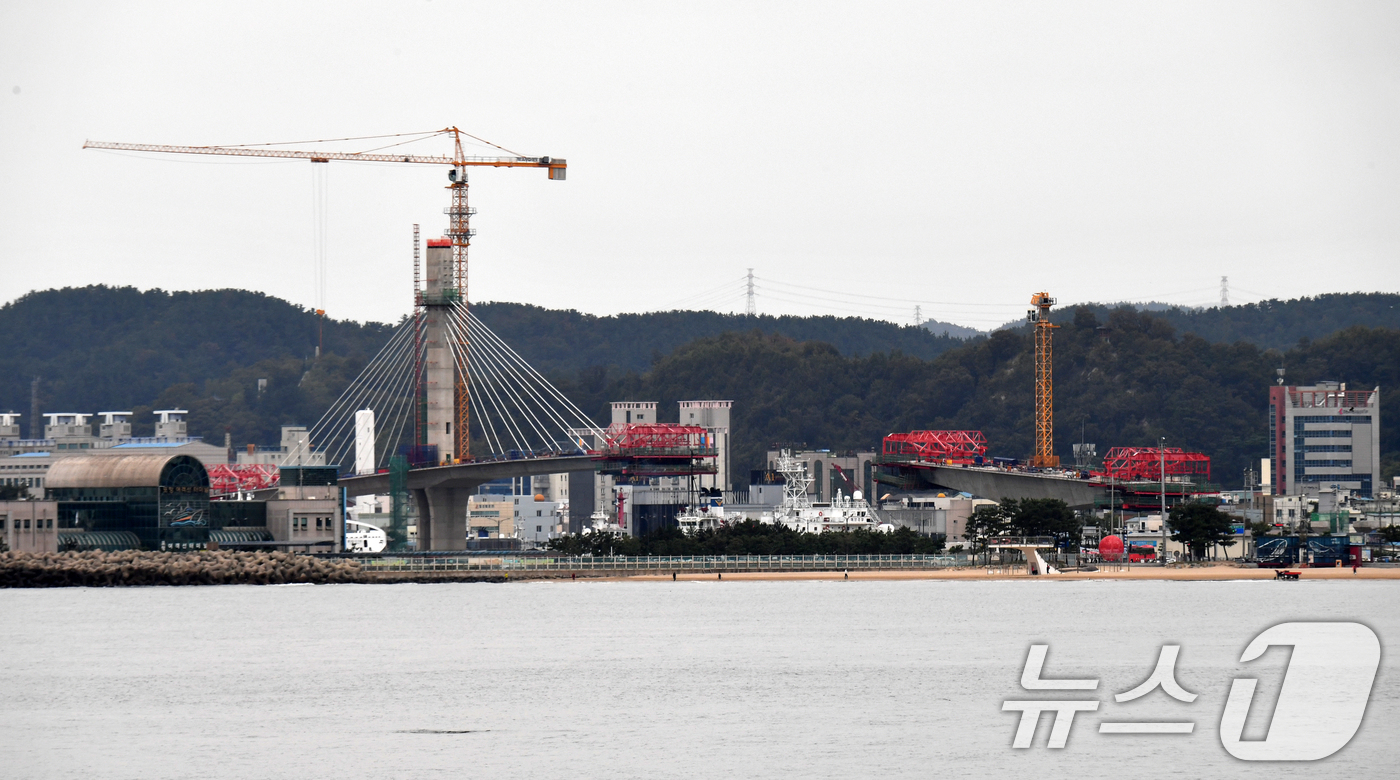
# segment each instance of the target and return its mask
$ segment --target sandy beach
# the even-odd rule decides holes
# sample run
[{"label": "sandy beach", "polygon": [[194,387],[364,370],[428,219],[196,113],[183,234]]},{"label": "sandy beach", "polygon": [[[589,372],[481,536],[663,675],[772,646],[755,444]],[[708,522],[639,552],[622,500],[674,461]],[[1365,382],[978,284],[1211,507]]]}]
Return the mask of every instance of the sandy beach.
[{"label": "sandy beach", "polygon": [[[1024,568],[1014,571],[1004,567],[985,567],[942,570],[891,570],[836,572],[823,571],[801,572],[736,572],[723,574],[722,580],[999,580],[1028,580],[1048,582],[1070,580],[1169,580],[1186,581],[1275,580],[1275,569],[1244,568],[1232,565],[1157,568],[1149,566],[1126,567],[1119,571],[1071,572],[1032,577],[1024,573]],[[1288,569],[1301,572],[1300,580],[1400,580],[1400,568],[1362,567],[1355,573],[1349,568]],[[672,576],[668,573],[618,577],[588,578],[589,580],[670,581]],[[682,574],[677,574],[677,580],[716,580],[717,574]]]}]

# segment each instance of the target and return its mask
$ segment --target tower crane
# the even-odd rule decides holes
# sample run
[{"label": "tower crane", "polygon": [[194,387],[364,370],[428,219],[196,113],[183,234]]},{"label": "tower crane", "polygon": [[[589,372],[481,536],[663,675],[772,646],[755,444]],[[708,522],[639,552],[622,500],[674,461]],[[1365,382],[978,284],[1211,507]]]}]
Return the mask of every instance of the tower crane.
[{"label": "tower crane", "polygon": [[1030,304],[1033,308],[1028,311],[1028,319],[1034,330],[1035,354],[1035,395],[1036,447],[1031,463],[1033,467],[1057,467],[1060,459],[1054,454],[1053,437],[1052,333],[1056,326],[1051,323],[1048,313],[1057,300],[1044,291],[1033,294]]},{"label": "tower crane", "polygon": [[[445,212],[450,219],[446,236],[451,241],[453,297],[464,307],[467,302],[467,251],[474,233],[469,226],[470,217],[476,212],[468,206],[468,167],[480,166],[514,168],[546,168],[550,180],[565,181],[567,168],[566,160],[548,157],[528,157],[516,155],[497,157],[466,155],[463,146],[463,136],[509,152],[505,148],[468,134],[453,126],[439,131],[310,141],[304,143],[335,142],[420,136],[411,140],[364,152],[331,152],[268,148],[285,144],[261,144],[222,146],[187,146],[91,141],[85,141],[83,148],[125,151],[250,157],[303,159],[322,164],[334,161],[378,162],[396,164],[426,164],[447,166],[451,201]],[[446,428],[457,459],[470,457],[470,413],[467,377],[453,370],[455,431]],[[452,155],[426,155],[384,152],[383,149],[438,136],[450,136],[453,140]]]}]

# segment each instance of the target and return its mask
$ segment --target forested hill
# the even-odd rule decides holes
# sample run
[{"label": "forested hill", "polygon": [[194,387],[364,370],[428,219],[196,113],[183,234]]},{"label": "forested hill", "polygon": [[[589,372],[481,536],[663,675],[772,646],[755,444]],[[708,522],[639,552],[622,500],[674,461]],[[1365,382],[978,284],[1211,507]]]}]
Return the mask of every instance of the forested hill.
[{"label": "forested hill", "polygon": [[[676,400],[711,398],[732,399],[736,475],[761,465],[764,451],[773,443],[799,443],[831,449],[873,448],[888,432],[921,429],[975,429],[985,432],[993,454],[1024,458],[1033,451],[1033,348],[1028,334],[1004,330],[928,361],[903,355],[843,356],[828,345],[749,333],[701,339],[662,359],[648,373],[605,380],[601,375],[585,376],[564,390],[590,412],[603,415],[610,400],[653,400],[661,402],[662,422],[676,413]],[[1124,307],[1099,320],[1088,308],[1079,310],[1055,335],[1055,425],[1057,455],[1072,463],[1071,444],[1083,436],[1104,454],[1112,446],[1151,446],[1163,435],[1171,445],[1211,455],[1215,481],[1238,488],[1244,468],[1267,456],[1267,394],[1277,367],[1287,367],[1289,383],[1305,384],[1326,379],[1348,382],[1353,387],[1382,386],[1382,420],[1400,420],[1400,330],[1355,327],[1279,354],[1246,343],[1214,344],[1195,336],[1178,336],[1164,320]],[[1400,469],[1400,425],[1381,425],[1383,479]]]},{"label": "forested hill", "polygon": [[[742,317],[701,312],[596,317],[514,304],[485,304],[473,309],[519,352],[557,378],[563,391],[597,420],[606,422],[610,400],[659,400],[664,422],[681,399],[734,399],[735,475],[744,478],[770,444],[784,442],[839,449],[875,447],[889,431],[934,428],[983,429],[996,455],[1027,456],[1033,445],[1032,352],[1028,334],[1010,329],[964,343],[885,323],[857,319]],[[321,322],[313,313],[263,294],[230,290],[184,293],[91,287],[33,293],[0,308],[0,407],[29,415],[30,379],[39,375],[43,411],[134,410],[136,435],[150,435],[152,408],[189,408],[191,433],[219,442],[228,430],[235,445],[275,443],[279,424],[313,424],[388,338],[392,326],[327,320],[324,325],[325,356],[312,360]],[[1065,460],[1080,431],[1104,453],[1110,446],[1151,444],[1161,435],[1171,444],[1211,454],[1218,482],[1238,486],[1242,469],[1266,454],[1267,388],[1282,365],[1291,384],[1328,379],[1382,388],[1382,421],[1400,419],[1400,329],[1356,326],[1276,352],[1246,341],[1183,335],[1164,314],[1085,307],[1065,312],[1055,337],[1056,443]],[[1279,305],[1321,328],[1389,306],[1383,296],[1329,296]],[[1400,425],[1381,425],[1384,477],[1400,467]],[[1300,332],[1284,318],[1277,339]],[[1238,321],[1277,316],[1264,308]],[[1220,329],[1245,326],[1224,318]],[[1356,304],[1331,313],[1328,304]]]},{"label": "forested hill", "polygon": [[[307,372],[319,340],[326,353],[345,360],[321,368],[332,372],[324,380],[333,384],[340,372],[354,370],[387,343],[392,325],[321,319],[307,309],[261,293],[238,290],[184,292],[91,286],[30,293],[0,308],[0,409],[23,412],[27,433],[31,380],[40,376],[41,410],[85,412],[150,407],[173,386],[219,384],[247,375],[284,383]],[[474,304],[475,313],[541,371],[568,374],[587,367],[606,366],[617,372],[645,370],[655,359],[694,339],[738,329],[778,333],[795,339],[827,341],[849,356],[896,350],[928,359],[964,343],[917,328],[858,318],[746,317],[704,311],[596,316],[511,303]],[[311,412],[293,404],[247,433],[259,443],[274,442],[277,424],[298,421]],[[173,397],[190,398],[191,389],[183,388]],[[263,401],[269,415],[276,408],[268,398]],[[137,417],[138,432],[150,423]]]},{"label": "forested hill", "polygon": [[326,352],[349,357],[369,357],[388,341],[390,325],[319,319],[313,312],[261,293],[239,290],[183,292],[90,286],[29,293],[0,308],[0,409],[22,412],[27,432],[32,379],[40,376],[41,410],[79,412],[128,409],[149,404],[173,384],[224,378],[238,369],[271,359],[310,360],[321,337]]},{"label": "forested hill", "polygon": [[[1269,300],[1252,304],[1201,309],[1168,308],[1151,312],[1152,316],[1166,321],[1180,334],[1193,334],[1210,342],[1225,343],[1245,341],[1266,349],[1289,349],[1305,339],[1316,340],[1353,326],[1400,329],[1400,293],[1348,293],[1323,295],[1286,300]],[[1121,305],[1088,304],[1089,309],[1100,319]],[[1053,322],[1068,322],[1074,315],[1074,309],[1068,308],[1051,314]]]},{"label": "forested hill", "polygon": [[625,371],[644,371],[658,358],[695,339],[731,332],[754,331],[785,336],[800,341],[820,341],[834,346],[842,355],[857,356],[896,351],[927,360],[964,344],[963,340],[933,333],[920,327],[896,325],[890,322],[851,317],[816,316],[808,317],[759,315],[753,317],[704,311],[678,311],[598,316],[572,311],[553,310],[527,304],[486,302],[472,305],[472,312],[541,371],[570,373],[584,368],[604,366]]}]

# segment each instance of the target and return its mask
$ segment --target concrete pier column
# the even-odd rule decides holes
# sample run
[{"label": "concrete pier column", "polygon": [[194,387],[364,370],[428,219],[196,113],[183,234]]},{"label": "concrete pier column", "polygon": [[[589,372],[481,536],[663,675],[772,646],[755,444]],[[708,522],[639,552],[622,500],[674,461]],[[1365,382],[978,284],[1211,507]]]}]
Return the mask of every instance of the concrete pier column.
[{"label": "concrete pier column", "polygon": [[466,549],[467,518],[469,497],[475,492],[477,486],[465,487],[433,487],[413,491],[418,505],[419,514],[418,525],[418,550],[423,551],[449,551]]}]

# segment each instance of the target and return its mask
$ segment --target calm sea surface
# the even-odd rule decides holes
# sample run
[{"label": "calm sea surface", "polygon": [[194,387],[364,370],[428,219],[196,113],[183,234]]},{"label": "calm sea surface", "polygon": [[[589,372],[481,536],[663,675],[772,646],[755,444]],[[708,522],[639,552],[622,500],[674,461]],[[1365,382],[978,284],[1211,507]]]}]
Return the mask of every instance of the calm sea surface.
[{"label": "calm sea surface", "polygon": [[[1395,777],[1400,721],[1400,582],[776,582],[706,581],[14,590],[0,591],[0,777],[242,778],[271,777],[697,778],[1162,777]],[[1343,751],[1320,763],[1259,765],[1235,761],[1219,745],[1218,724],[1232,677],[1259,677],[1263,703],[1288,657],[1282,648],[1247,666],[1236,662],[1250,638],[1275,623],[1293,620],[1358,620],[1372,627],[1382,641],[1382,663],[1362,729]],[[1101,711],[1077,716],[1066,750],[1046,750],[1047,714],[1031,750],[1011,750],[1018,714],[1000,711],[1004,699],[1096,698]],[[1190,706],[1155,693],[1134,703],[1114,704],[1112,697],[1146,679],[1164,642],[1182,645],[1176,678],[1200,697]],[[1050,644],[1045,677],[1099,677],[1099,690],[1034,696],[1017,685],[1031,641]],[[1190,736],[1099,735],[1097,722],[1168,717],[1198,723]]]}]

